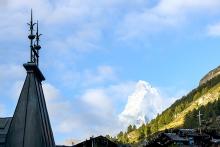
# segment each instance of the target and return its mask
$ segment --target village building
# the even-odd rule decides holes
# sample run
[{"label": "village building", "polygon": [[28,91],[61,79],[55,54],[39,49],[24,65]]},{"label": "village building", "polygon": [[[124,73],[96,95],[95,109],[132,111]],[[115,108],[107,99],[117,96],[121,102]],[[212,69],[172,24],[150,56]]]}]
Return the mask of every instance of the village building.
[{"label": "village building", "polygon": [[193,129],[178,129],[177,131],[168,133],[163,132],[159,133],[156,137],[149,142],[148,142],[146,146],[148,147],[159,146],[220,146],[220,140],[217,136],[213,136],[213,134],[208,134],[204,133],[200,134],[201,133],[197,130]]}]

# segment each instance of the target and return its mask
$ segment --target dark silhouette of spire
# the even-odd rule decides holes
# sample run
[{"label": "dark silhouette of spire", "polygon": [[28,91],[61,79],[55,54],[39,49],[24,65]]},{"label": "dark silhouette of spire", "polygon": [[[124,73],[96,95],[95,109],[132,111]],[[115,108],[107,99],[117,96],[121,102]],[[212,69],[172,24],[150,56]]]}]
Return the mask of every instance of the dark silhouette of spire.
[{"label": "dark silhouette of spire", "polygon": [[[37,26],[37,31],[36,35],[33,35],[34,25],[32,18],[32,10],[31,12],[31,20],[29,24],[30,28],[30,34],[28,37],[30,40],[31,57],[31,61],[23,65],[27,72],[27,75],[16,107],[6,138],[6,143],[5,147],[55,147],[55,144],[53,134],[51,127],[48,113],[47,109],[44,95],[41,82],[45,79],[42,73],[38,67],[38,52],[40,48],[39,42],[38,25]],[[33,47],[33,41],[36,37],[36,43]]]}]

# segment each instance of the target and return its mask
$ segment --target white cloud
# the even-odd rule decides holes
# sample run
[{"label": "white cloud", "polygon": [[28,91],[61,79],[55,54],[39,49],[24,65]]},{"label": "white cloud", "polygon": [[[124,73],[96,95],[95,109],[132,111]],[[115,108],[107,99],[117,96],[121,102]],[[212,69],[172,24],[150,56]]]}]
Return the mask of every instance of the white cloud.
[{"label": "white cloud", "polygon": [[65,67],[57,67],[59,68],[59,72],[62,71],[62,75],[60,79],[62,79],[59,81],[62,81],[62,85],[63,85],[68,88],[74,89],[75,88],[82,88],[101,85],[104,83],[108,82],[112,82],[117,81],[118,77],[117,76],[117,70],[115,70],[115,68],[109,65],[99,65],[99,66],[92,68],[84,69],[80,72],[75,69],[69,69],[71,68],[66,69]]},{"label": "white cloud", "polygon": [[51,84],[46,82],[47,83],[43,83],[42,85],[45,98],[49,113],[53,121],[61,120],[59,118],[59,116],[61,116],[65,114],[62,112],[68,112],[68,103],[61,94],[59,90],[55,86]]},{"label": "white cloud", "polygon": [[220,36],[220,23],[217,23],[213,25],[209,25],[207,28],[207,34],[210,36],[215,36],[213,37],[217,36],[215,37]]},{"label": "white cloud", "polygon": [[127,15],[119,26],[116,33],[119,37],[120,40],[134,39],[135,37],[139,37],[148,36],[151,34],[160,32],[164,30],[166,28],[176,27],[176,24],[179,20],[172,17],[166,17],[155,14],[148,10],[147,10],[143,12],[135,12],[128,14]]},{"label": "white cloud", "polygon": [[[80,54],[90,53],[92,51],[99,50],[103,50],[101,42],[105,35],[111,36],[113,32],[117,32],[109,39],[121,39],[125,40],[129,38],[133,39],[137,37],[148,36],[171,29],[174,29],[184,24],[185,18],[201,12],[219,12],[219,0],[205,0],[201,1],[183,0],[163,0],[159,1],[151,7],[148,7],[148,1],[141,0],[135,1],[130,0],[128,1],[122,0],[118,1],[114,0],[106,1],[102,1],[98,0],[94,1],[84,0],[85,1],[77,0],[57,0],[53,1],[47,0],[35,0],[31,1],[25,0],[9,0],[6,2],[2,1],[4,8],[0,10],[0,20],[7,20],[0,23],[0,41],[16,41],[23,42],[21,50],[16,50],[12,47],[0,51],[3,54],[8,53],[7,57],[9,57],[9,51],[18,53],[24,55],[27,51],[24,50],[24,44],[28,46],[29,45],[24,43],[27,32],[26,33],[22,30],[27,29],[26,22],[29,21],[29,12],[32,7],[34,11],[34,18],[40,20],[40,25],[45,35],[41,36],[47,40],[45,53],[56,58],[55,65],[65,63],[72,64]],[[45,58],[46,62],[43,63],[49,64],[51,62],[50,58]],[[4,56],[1,60],[8,60]],[[19,57],[14,57],[23,59]]]},{"label": "white cloud", "polygon": [[129,124],[137,123],[137,119],[144,120],[146,116],[148,120],[154,117],[173,101],[173,98],[166,98],[162,96],[158,89],[153,87],[148,83],[144,81],[137,82],[128,82],[116,84],[105,87],[95,88],[88,88],[79,95],[73,97],[75,98],[69,100],[65,99],[54,99],[48,103],[49,108],[52,113],[51,115],[52,117],[54,129],[56,134],[63,135],[68,134],[68,138],[72,138],[82,140],[91,136],[104,135],[108,134],[115,135],[121,130],[126,128]]},{"label": "white cloud", "polygon": [[[22,28],[25,28],[26,21],[28,21],[30,8],[34,9],[35,14],[37,13],[34,18],[40,19],[41,28],[46,31],[43,33],[48,35],[47,45],[51,50],[50,54],[56,50],[58,58],[62,63],[61,56],[64,49],[67,53],[63,54],[71,61],[75,60],[73,52],[82,53],[92,51],[98,49],[103,49],[100,45],[100,43],[105,34],[106,30],[112,30],[109,32],[116,32],[116,36],[112,37],[122,39],[132,38],[143,35],[148,36],[161,31],[178,27],[184,24],[184,20],[192,15],[203,13],[215,13],[219,12],[220,1],[216,0],[202,0],[204,1],[196,0],[161,0],[151,7],[148,7],[148,1],[141,0],[135,1],[130,0],[128,1],[122,0],[118,1],[114,0],[106,1],[94,0],[96,1],[83,0],[85,1],[77,0],[57,0],[53,1],[47,0],[34,0],[30,1],[26,0],[10,0],[6,1],[1,1],[5,9],[1,9],[2,13],[0,13],[0,19],[5,21],[1,22],[0,27],[1,30],[0,35],[1,40],[16,40],[25,38],[25,34]],[[10,34],[10,38],[4,37]],[[68,27],[68,31],[63,29]]]},{"label": "white cloud", "polygon": [[[5,53],[11,52],[19,54],[26,52],[28,52],[24,50],[24,44],[28,46],[28,42],[24,42],[26,38],[28,32],[28,27],[25,23],[29,21],[30,15],[30,8],[33,8],[34,14],[34,21],[40,20],[40,29],[44,31],[42,37],[47,39],[47,47],[52,50],[45,50],[51,54],[53,54],[56,49],[56,56],[58,56],[61,63],[67,59],[72,62],[75,58],[75,52],[80,53],[88,52],[95,49],[99,48],[97,44],[98,44],[100,39],[102,35],[101,31],[101,27],[98,23],[102,21],[95,21],[93,24],[93,21],[87,22],[87,18],[91,16],[91,12],[92,13],[99,9],[90,5],[96,3],[87,1],[88,3],[77,0],[75,1],[68,0],[62,1],[58,0],[54,1],[44,0],[35,0],[31,1],[25,0],[8,0],[6,5],[3,5],[4,9],[0,9],[0,19],[5,21],[0,22],[0,42],[6,42],[13,40],[13,42],[19,42],[19,46],[16,46],[16,48],[21,47],[22,49],[18,51],[14,47],[15,45],[9,48],[9,44],[5,50],[1,49],[2,54],[7,54]],[[53,31],[56,30],[62,30],[67,33],[63,33],[62,31]],[[70,31],[65,30],[62,28],[68,28]],[[15,58],[19,58],[19,56],[12,56]],[[65,60],[62,60],[64,55],[65,56]],[[90,9],[96,9],[93,11]],[[25,34],[25,29],[27,30]],[[5,59],[3,57],[1,60]]]},{"label": "white cloud", "polygon": [[7,0],[1,0],[0,3],[0,7],[2,7],[6,6],[7,2]]},{"label": "white cloud", "polygon": [[0,90],[1,94],[6,98],[10,98],[15,99],[17,100],[21,90],[23,82],[21,81],[25,79],[25,69],[20,66],[12,64],[1,64],[0,67],[0,83],[1,81]]},{"label": "white cloud", "polygon": [[5,108],[3,104],[0,104],[0,116],[1,118],[4,114],[4,110]]},{"label": "white cloud", "polygon": [[[68,117],[70,118],[66,118],[59,122],[58,126],[57,131],[59,131],[59,133],[73,133],[71,132],[75,130],[79,127],[82,127],[80,123],[79,124],[80,120],[75,120],[80,118],[74,116],[74,114],[71,114],[73,115]],[[61,117],[63,117],[62,115]]]},{"label": "white cloud", "polygon": [[101,83],[108,81],[113,81],[117,79],[116,73],[114,69],[113,68],[113,67],[106,65],[101,65],[103,66],[98,66],[96,70],[95,71],[89,70],[85,70],[83,80],[85,85],[90,85],[94,84]]},{"label": "white cloud", "polygon": [[162,15],[169,16],[175,16],[175,15],[179,16],[183,16],[187,14],[203,13],[204,10],[207,14],[208,13],[216,12],[216,10],[219,11],[218,9],[220,5],[220,2],[217,0],[181,0],[175,1],[177,0],[161,0],[157,6],[155,8],[156,13],[158,13]]},{"label": "white cloud", "polygon": [[18,100],[19,97],[24,83],[24,81],[15,81],[12,86],[11,89],[11,97],[16,100]]},{"label": "white cloud", "polygon": [[[100,88],[92,88],[94,89],[89,88],[87,89],[79,95],[75,96],[71,99],[64,98],[60,93],[59,90],[53,90],[56,89],[53,85],[48,86],[54,88],[47,88],[51,90],[44,90],[46,99],[48,99],[47,92],[52,93],[53,97],[57,97],[59,94],[59,97],[54,99],[47,100],[47,104],[50,115],[51,121],[53,125],[54,133],[58,135],[58,134],[62,136],[68,134],[67,138],[71,137],[75,139],[83,140],[92,136],[93,135],[97,136],[103,134],[101,135],[111,134],[115,135],[121,128],[118,118],[118,113],[122,110],[117,110],[119,105],[125,104],[127,97],[132,91],[134,86],[134,82],[128,82],[109,86],[105,88],[104,87]],[[60,140],[57,141],[61,144]]]},{"label": "white cloud", "polygon": [[10,65],[6,64],[1,64],[0,67],[0,79],[1,83],[3,81],[9,80],[8,79],[12,80],[13,79],[19,79],[24,77],[25,70],[22,67],[22,66],[15,65],[11,64],[12,65],[8,64]]},{"label": "white cloud", "polygon": [[64,145],[71,146],[79,143],[81,141],[73,139],[72,139],[68,139],[64,141]]},{"label": "white cloud", "polygon": [[49,83],[43,83],[42,87],[43,85],[43,87],[45,98],[47,101],[50,101],[59,97],[60,97],[59,90]]},{"label": "white cloud", "polygon": [[204,1],[198,0],[160,0],[156,5],[150,8],[145,8],[144,10],[140,10],[132,11],[128,12],[119,24],[116,33],[119,39],[123,40],[132,39],[139,37],[141,38],[151,36],[169,30],[176,30],[174,29],[182,28],[188,24],[193,22],[194,17],[207,17],[211,15],[220,13],[219,9],[220,1],[216,0],[202,0]]},{"label": "white cloud", "polygon": [[112,105],[110,101],[110,97],[107,96],[103,90],[99,89],[89,89],[89,90],[85,92],[81,99],[82,99],[83,103],[84,102],[93,108],[97,109],[99,113],[101,110],[101,112],[105,111],[112,112],[113,108],[112,109]]}]

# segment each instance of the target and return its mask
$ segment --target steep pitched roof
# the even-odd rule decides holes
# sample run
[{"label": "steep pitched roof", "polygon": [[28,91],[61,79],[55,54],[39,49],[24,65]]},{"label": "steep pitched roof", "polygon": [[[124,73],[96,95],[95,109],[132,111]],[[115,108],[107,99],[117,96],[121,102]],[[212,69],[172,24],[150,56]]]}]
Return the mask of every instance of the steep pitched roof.
[{"label": "steep pitched roof", "polygon": [[10,117],[6,117],[8,118],[0,118],[0,146],[3,145],[5,145],[6,136],[10,125],[11,121],[12,118]]},{"label": "steep pitched roof", "polygon": [[51,127],[47,109],[45,100],[41,83],[45,79],[38,67],[35,63],[28,63],[23,65],[27,72],[26,80],[25,81],[15,110],[7,136],[6,141],[6,147],[55,147],[55,144]]}]

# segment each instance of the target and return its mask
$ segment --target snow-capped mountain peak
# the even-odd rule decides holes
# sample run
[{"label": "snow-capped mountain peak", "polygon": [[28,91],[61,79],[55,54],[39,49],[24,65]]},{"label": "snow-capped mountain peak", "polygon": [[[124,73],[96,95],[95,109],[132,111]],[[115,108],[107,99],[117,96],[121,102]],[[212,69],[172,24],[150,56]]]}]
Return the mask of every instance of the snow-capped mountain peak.
[{"label": "snow-capped mountain peak", "polygon": [[134,92],[129,96],[128,97],[127,104],[126,104],[124,109],[119,115],[119,120],[125,125],[134,124],[137,126],[139,126],[151,119],[158,113],[161,111],[161,107],[160,102],[161,104],[162,100],[159,93],[157,89],[153,87],[148,83],[145,81],[141,81],[141,80],[137,82]]}]

